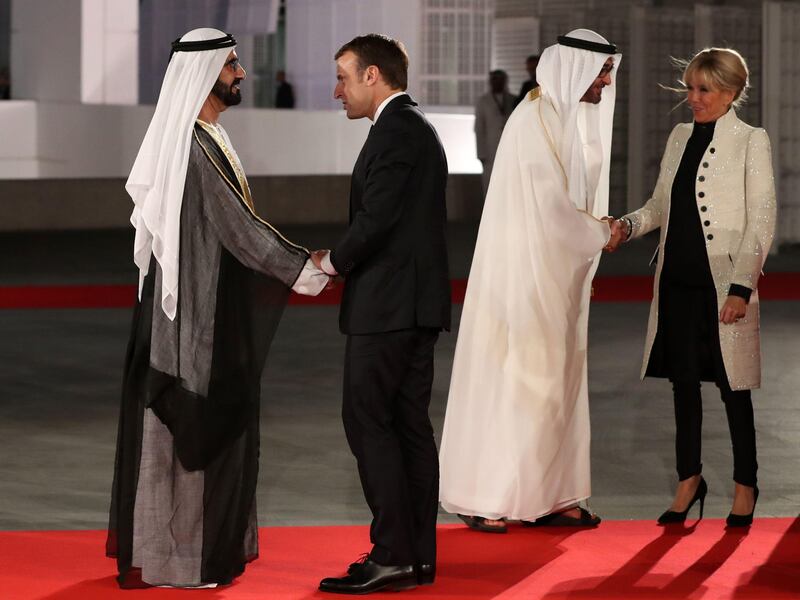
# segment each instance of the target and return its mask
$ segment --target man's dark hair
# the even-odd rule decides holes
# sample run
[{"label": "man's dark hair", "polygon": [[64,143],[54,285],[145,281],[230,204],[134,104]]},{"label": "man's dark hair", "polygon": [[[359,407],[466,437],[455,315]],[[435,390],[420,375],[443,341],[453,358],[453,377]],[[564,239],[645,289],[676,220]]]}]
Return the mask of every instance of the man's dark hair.
[{"label": "man's dark hair", "polygon": [[534,61],[538,62],[540,59],[540,55],[534,54],[530,55],[526,58],[526,63],[529,62]]},{"label": "man's dark hair", "polygon": [[400,42],[389,37],[379,34],[368,34],[355,38],[341,47],[335,55],[334,59],[337,60],[348,51],[356,55],[358,59],[358,68],[359,74],[370,66],[374,65],[378,68],[384,80],[391,88],[396,89],[406,90],[407,86],[408,58],[404,45]]}]

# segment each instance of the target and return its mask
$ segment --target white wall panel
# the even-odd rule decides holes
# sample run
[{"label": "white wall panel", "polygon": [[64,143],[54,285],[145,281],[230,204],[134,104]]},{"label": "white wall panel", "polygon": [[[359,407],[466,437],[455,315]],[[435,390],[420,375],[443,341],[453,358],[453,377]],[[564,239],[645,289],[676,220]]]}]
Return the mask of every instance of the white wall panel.
[{"label": "white wall panel", "polygon": [[409,93],[416,94],[418,87],[419,62],[422,58],[419,52],[419,0],[329,0],[322,2],[315,0],[287,0],[286,17],[287,71],[292,74],[298,108],[320,110],[340,108],[340,103],[332,98],[335,81],[335,65],[333,56],[342,45],[357,36],[369,33],[381,33],[402,41],[405,45],[410,58],[409,79]]},{"label": "white wall panel", "polygon": [[81,79],[81,101],[99,104],[104,101],[104,87],[103,83],[108,71],[105,53],[105,14],[104,10],[105,0],[81,0],[81,27],[80,31],[81,55]]},{"label": "white wall panel", "polygon": [[37,155],[37,136],[36,103],[31,101],[3,101],[0,105],[0,129],[3,133],[3,142],[0,146],[0,179],[35,178],[39,175],[38,171],[39,163]]},{"label": "white wall panel", "polygon": [[0,146],[0,160],[15,159],[30,159],[36,157],[36,103],[31,101],[3,101],[0,105],[0,129],[3,135],[3,142]]},{"label": "white wall panel", "polygon": [[117,32],[107,31],[105,37],[105,51],[103,69],[104,74],[103,85],[103,104],[138,104],[138,37],[137,32]]},{"label": "white wall panel", "polygon": [[[0,129],[11,132],[8,139],[15,142],[5,145],[0,157],[0,177],[9,179],[86,177],[90,178],[123,177],[128,175],[153,111],[153,106],[110,106],[21,102],[0,102]],[[351,121],[340,111],[290,111],[239,107],[224,113],[220,121],[228,131],[249,175],[294,175],[349,174],[368,133],[369,121],[365,119]],[[480,173],[480,165],[475,157],[474,118],[470,115],[436,113],[429,116],[445,147],[451,173]],[[32,161],[35,167],[16,171],[10,165],[13,160]]]},{"label": "white wall panel", "polygon": [[66,101],[79,102],[81,97],[81,0],[13,0],[11,8],[12,29],[11,36],[11,71],[13,79],[12,93],[14,98],[49,101]]},{"label": "white wall panel", "polygon": [[15,98],[57,102],[122,103],[135,104],[137,100],[138,56],[138,0],[13,0],[11,15],[12,19],[11,52],[12,92]]},{"label": "white wall panel", "polygon": [[101,104],[137,104],[138,97],[138,2],[134,0],[82,0],[81,13],[81,100],[86,103]]}]

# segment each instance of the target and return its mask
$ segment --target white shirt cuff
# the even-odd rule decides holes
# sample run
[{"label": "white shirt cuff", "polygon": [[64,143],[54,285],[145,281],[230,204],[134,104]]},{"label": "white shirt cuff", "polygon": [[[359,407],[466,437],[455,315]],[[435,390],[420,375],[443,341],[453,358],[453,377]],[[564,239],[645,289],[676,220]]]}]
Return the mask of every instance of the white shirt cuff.
[{"label": "white shirt cuff", "polygon": [[328,283],[330,279],[325,273],[316,268],[311,259],[308,259],[305,264],[296,282],[292,287],[293,291],[299,294],[313,296],[317,296],[325,287]]},{"label": "white shirt cuff", "polygon": [[330,257],[330,252],[327,252],[322,259],[321,264],[322,269],[326,274],[330,276],[334,276],[339,275],[335,268],[332,264]]}]

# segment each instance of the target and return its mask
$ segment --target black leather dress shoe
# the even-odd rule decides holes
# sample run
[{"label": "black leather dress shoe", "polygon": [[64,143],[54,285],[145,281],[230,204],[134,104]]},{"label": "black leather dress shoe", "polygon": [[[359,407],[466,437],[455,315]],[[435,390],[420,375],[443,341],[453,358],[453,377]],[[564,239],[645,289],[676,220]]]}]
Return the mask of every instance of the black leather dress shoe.
[{"label": "black leather dress shoe", "polygon": [[435,575],[435,565],[431,564],[417,564],[417,580],[419,585],[429,585],[434,583]]},{"label": "black leather dress shoe", "polygon": [[400,566],[388,565],[381,565],[367,558],[363,563],[355,563],[348,568],[348,574],[340,578],[324,578],[319,585],[319,591],[346,594],[366,594],[383,590],[398,591],[415,588],[418,583],[417,574],[413,565]]}]

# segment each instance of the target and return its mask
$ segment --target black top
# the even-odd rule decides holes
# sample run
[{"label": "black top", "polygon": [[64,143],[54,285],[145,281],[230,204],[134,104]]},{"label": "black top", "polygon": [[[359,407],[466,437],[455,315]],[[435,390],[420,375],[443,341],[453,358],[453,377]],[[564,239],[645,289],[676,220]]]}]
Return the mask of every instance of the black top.
[{"label": "black top", "polygon": [[664,252],[662,279],[667,282],[694,287],[714,287],[705,246],[704,226],[698,213],[696,182],[704,181],[706,175],[697,172],[702,158],[713,137],[716,122],[704,123],[695,123],[692,133],[686,145],[672,188],[669,220]]},{"label": "black top", "polygon": [[372,334],[418,327],[444,329],[450,328],[450,290],[445,232],[446,220],[446,186],[448,170],[445,153],[436,131],[408,95],[403,94],[389,102],[371,129],[354,167],[350,195],[350,224],[347,232],[331,253],[331,262],[338,272],[346,276],[340,315],[340,330],[349,335]]},{"label": "black top", "polygon": [[524,100],[529,91],[539,86],[535,76],[523,82],[521,86],[520,91],[516,99],[516,105],[517,105]]},{"label": "black top", "polygon": [[276,94],[275,107],[277,108],[290,109],[295,107],[295,100],[292,85],[284,81],[278,86]]}]

